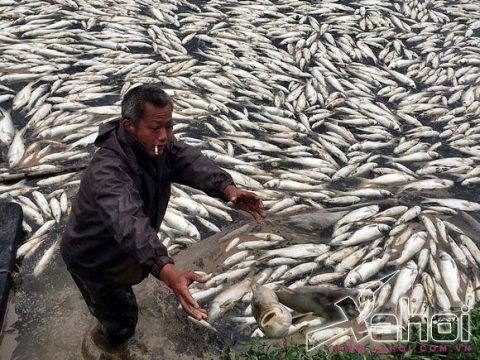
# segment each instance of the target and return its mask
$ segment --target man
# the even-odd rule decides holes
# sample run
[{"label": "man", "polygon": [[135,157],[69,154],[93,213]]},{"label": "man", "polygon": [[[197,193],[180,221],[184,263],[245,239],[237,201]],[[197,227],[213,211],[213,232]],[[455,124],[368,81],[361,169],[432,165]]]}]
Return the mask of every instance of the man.
[{"label": "man", "polygon": [[100,321],[102,334],[107,342],[114,345],[119,345],[134,334],[138,316],[138,309],[132,287],[151,274],[171,288],[186,313],[199,320],[206,318],[206,310],[200,309],[187,288],[193,281],[206,282],[204,278],[192,272],[185,272],[178,269],[157,236],[158,230],[168,205],[171,182],[185,184],[204,191],[208,194],[234,203],[237,208],[249,212],[258,223],[265,215],[262,202],[256,194],[236,188],[231,176],[201,154],[199,150],[176,140],[172,133],[172,101],[164,91],[152,85],[142,85],[129,90],[122,102],[122,118],[101,125],[95,144],[99,148],[83,175],[78,194],[73,201],[71,214],[61,242],[61,253],[71,275],[81,292],[90,312]]}]

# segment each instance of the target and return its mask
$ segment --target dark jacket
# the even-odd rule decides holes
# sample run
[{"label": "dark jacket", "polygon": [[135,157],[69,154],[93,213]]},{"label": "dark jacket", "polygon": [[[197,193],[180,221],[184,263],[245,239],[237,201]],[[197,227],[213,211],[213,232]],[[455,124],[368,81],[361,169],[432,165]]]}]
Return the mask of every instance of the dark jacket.
[{"label": "dark jacket", "polygon": [[221,169],[212,161],[203,156],[199,150],[171,137],[165,149],[164,154],[153,158],[148,156],[142,149],[142,145],[121,125],[120,118],[101,125],[95,144],[100,148],[95,154],[83,175],[78,193],[72,203],[72,211],[61,242],[61,253],[69,271],[91,280],[111,283],[119,286],[136,284],[144,279],[150,273],[158,278],[160,270],[165,264],[173,262],[157,235],[158,230],[165,213],[171,192],[171,182],[183,184],[202,190],[211,196],[223,198],[223,191],[227,185],[234,183],[230,175]]}]

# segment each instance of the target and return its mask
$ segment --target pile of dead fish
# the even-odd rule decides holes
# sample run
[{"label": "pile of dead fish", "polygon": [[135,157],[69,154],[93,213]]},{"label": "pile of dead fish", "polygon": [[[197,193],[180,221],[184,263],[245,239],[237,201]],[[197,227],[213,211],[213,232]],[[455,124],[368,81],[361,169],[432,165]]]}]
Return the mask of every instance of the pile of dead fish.
[{"label": "pile of dead fish", "polygon": [[[62,221],[78,185],[80,173],[68,170],[79,164],[88,164],[99,124],[118,116],[121,97],[128,89],[142,83],[158,83],[174,100],[175,135],[195,147],[230,173],[239,186],[259,193],[271,215],[288,216],[299,212],[351,206],[329,229],[328,242],[290,245],[286,235],[247,233],[251,241],[232,243],[224,267],[211,275],[209,283],[198,287],[196,294],[211,306],[211,322],[229,315],[223,302],[229,296],[245,304],[243,323],[253,322],[251,313],[267,336],[273,313],[248,305],[251,299],[283,299],[279,291],[315,292],[312,286],[325,290],[326,285],[336,295],[319,303],[331,303],[344,288],[351,290],[361,314],[372,306],[394,308],[398,299],[407,294],[418,309],[427,303],[429,311],[477,302],[478,268],[480,261],[475,214],[480,208],[478,185],[480,181],[480,68],[480,5],[450,1],[393,1],[361,0],[349,3],[304,1],[198,1],[68,0],[40,1],[0,0],[0,179],[37,172],[66,171],[63,175],[0,185],[0,198],[20,203],[25,213],[24,229],[29,232],[22,255],[35,253],[43,265],[55,254],[56,244],[48,235]],[[173,187],[173,197],[158,237],[173,253],[218,231],[236,215],[231,206],[180,184]],[[384,270],[401,269],[393,281],[380,287],[375,275]],[[287,325],[289,321],[284,308],[274,311]],[[360,296],[357,289],[371,289],[374,296]],[[303,312],[289,302],[287,311]],[[266,290],[271,286],[277,291],[275,296]],[[275,337],[285,334],[276,328]]]},{"label": "pile of dead fish", "polygon": [[[440,215],[416,205],[409,207],[403,205],[391,206],[367,205],[349,211],[333,212],[317,211],[322,221],[329,217],[330,223],[320,231],[316,231],[312,241],[298,243],[299,230],[281,230],[282,235],[276,234],[282,223],[300,222],[312,214],[295,215],[277,222],[272,232],[258,233],[243,231],[241,236],[221,237],[220,242],[226,242],[222,265],[215,273],[205,275],[210,279],[204,284],[198,284],[193,295],[200,303],[209,304],[209,321],[214,325],[226,314],[236,315],[223,319],[239,323],[239,328],[244,330],[246,325],[253,326],[252,336],[276,338],[294,334],[300,330],[317,329],[321,325],[330,331],[315,334],[316,343],[332,338],[332,330],[343,343],[352,339],[349,329],[356,324],[360,324],[376,312],[397,314],[399,301],[408,301],[409,314],[432,315],[467,306],[470,310],[479,298],[480,292],[475,290],[480,284],[480,252],[474,232],[463,229],[480,229],[480,223],[465,211],[459,210],[459,216]],[[254,294],[260,290],[270,292],[267,300]],[[390,330],[395,334],[403,328],[402,324],[393,324]],[[352,300],[345,309],[339,303],[348,298]],[[285,320],[285,304],[289,318]],[[255,306],[265,310],[255,312]]]}]

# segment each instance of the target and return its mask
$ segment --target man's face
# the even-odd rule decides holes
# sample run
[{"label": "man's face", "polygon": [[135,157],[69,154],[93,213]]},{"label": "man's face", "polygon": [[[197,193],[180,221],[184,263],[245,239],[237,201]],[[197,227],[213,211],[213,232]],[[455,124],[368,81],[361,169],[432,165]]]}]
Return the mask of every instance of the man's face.
[{"label": "man's face", "polygon": [[127,128],[145,147],[147,153],[151,156],[155,156],[155,146],[158,146],[158,154],[161,155],[164,151],[167,142],[172,134],[173,123],[172,118],[172,108],[170,103],[163,107],[156,107],[150,103],[146,103],[144,113],[135,127],[128,119],[125,123]]}]

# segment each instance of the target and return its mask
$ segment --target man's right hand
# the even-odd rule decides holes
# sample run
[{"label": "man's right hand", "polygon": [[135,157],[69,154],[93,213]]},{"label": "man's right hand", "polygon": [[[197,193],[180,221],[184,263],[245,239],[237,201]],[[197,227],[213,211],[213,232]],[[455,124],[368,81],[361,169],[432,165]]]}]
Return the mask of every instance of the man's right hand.
[{"label": "man's right hand", "polygon": [[246,212],[250,214],[254,218],[257,223],[261,223],[262,219],[267,215],[264,210],[264,206],[259,196],[252,192],[247,191],[238,188],[234,185],[228,185],[224,190],[224,195],[225,199],[232,202],[237,208]]},{"label": "man's right hand", "polygon": [[191,271],[184,272],[175,267],[173,264],[167,264],[161,269],[159,277],[167,286],[173,290],[175,296],[186,313],[198,320],[202,320],[207,319],[207,314],[206,310],[200,308],[198,304],[189,292],[188,286],[195,281],[203,283],[207,281],[207,279]]}]

